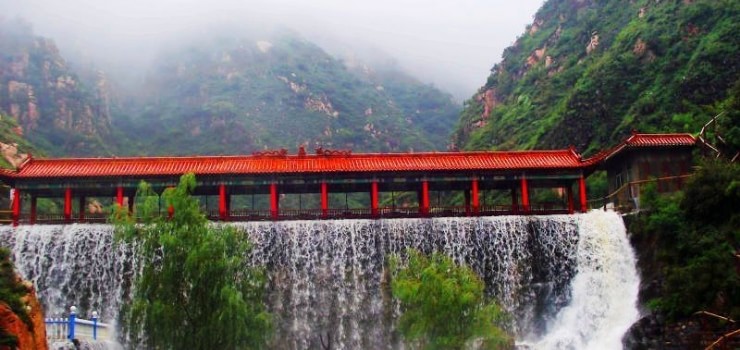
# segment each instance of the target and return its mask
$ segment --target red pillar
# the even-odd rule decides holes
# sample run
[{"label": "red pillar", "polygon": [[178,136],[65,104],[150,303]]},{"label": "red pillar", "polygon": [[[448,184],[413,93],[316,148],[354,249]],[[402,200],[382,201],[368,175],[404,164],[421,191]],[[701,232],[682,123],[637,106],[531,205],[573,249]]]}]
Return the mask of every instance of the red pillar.
[{"label": "red pillar", "polygon": [[526,177],[522,174],[521,181],[522,205],[525,213],[529,213],[531,208],[530,207],[528,188],[528,183]]},{"label": "red pillar", "polygon": [[378,206],[379,198],[378,188],[378,184],[377,180],[373,180],[371,184],[371,213],[372,217],[376,218],[379,214]]},{"label": "red pillar", "polygon": [[512,205],[512,211],[515,215],[516,214],[519,212],[519,208],[517,195],[516,188],[514,185],[511,189]]},{"label": "red pillar", "polygon": [[226,189],[225,184],[220,184],[219,187],[219,216],[220,220],[224,221],[226,220],[228,215],[227,212],[227,208]]},{"label": "red pillar", "polygon": [[80,196],[78,199],[79,216],[79,220],[82,221],[84,221],[85,217],[85,211],[86,197],[84,196]]},{"label": "red pillar", "polygon": [[322,180],[321,185],[321,202],[322,218],[327,218],[328,216],[328,186],[326,182]]},{"label": "red pillar", "polygon": [[581,212],[585,213],[588,209],[587,204],[586,187],[585,183],[585,179],[582,174],[579,180],[579,192],[580,202]]},{"label": "red pillar", "polygon": [[479,179],[475,178],[472,181],[471,185],[472,207],[473,214],[476,215],[479,213],[479,187],[478,180]]},{"label": "red pillar", "polygon": [[271,216],[273,220],[277,220],[279,217],[279,209],[277,185],[276,183],[271,183],[270,186],[270,200]]},{"label": "red pillar", "polygon": [[428,180],[424,179],[422,182],[421,198],[420,209],[421,214],[425,216],[429,214],[429,189]]},{"label": "red pillar", "polygon": [[566,188],[566,192],[568,204],[568,213],[573,215],[574,211],[574,201],[573,194],[572,185],[569,184]]},{"label": "red pillar", "polygon": [[30,212],[30,224],[35,224],[37,213],[37,197],[33,195],[31,196],[31,200],[30,207],[31,205]]},{"label": "red pillar", "polygon": [[174,206],[171,204],[169,204],[167,209],[168,213],[168,218],[171,219],[173,218],[174,214]]},{"label": "red pillar", "polygon": [[12,201],[13,199],[12,208],[12,216],[13,226],[18,226],[20,220],[21,212],[21,198],[20,194],[21,194],[19,189],[15,188],[14,190],[13,188],[13,194]]},{"label": "red pillar", "polygon": [[118,186],[116,192],[116,202],[120,208],[123,206],[124,196],[123,186]]},{"label": "red pillar", "polygon": [[72,195],[71,188],[66,188],[65,190],[64,205],[64,218],[66,222],[71,222],[72,206],[71,199],[72,201]]}]

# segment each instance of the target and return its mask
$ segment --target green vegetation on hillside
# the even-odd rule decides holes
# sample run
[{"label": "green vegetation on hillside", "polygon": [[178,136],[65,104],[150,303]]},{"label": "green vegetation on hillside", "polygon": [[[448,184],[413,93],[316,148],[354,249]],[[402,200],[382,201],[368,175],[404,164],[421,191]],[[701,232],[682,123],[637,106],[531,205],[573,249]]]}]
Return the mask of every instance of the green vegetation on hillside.
[{"label": "green vegetation on hillside", "polygon": [[[142,341],[148,348],[165,349],[238,349],[263,347],[270,335],[271,321],[263,303],[266,277],[263,269],[250,266],[248,259],[251,245],[246,234],[231,226],[209,225],[204,215],[199,209],[199,202],[190,196],[195,186],[194,174],[182,175],[179,186],[166,190],[163,194],[164,202],[174,207],[174,215],[170,218],[157,216],[158,198],[143,182],[137,194],[145,202],[137,207],[137,215],[143,219],[143,224],[137,225],[124,209],[117,210],[114,215],[118,235],[138,247],[141,274],[135,278],[135,293],[131,306],[125,311],[124,321],[133,346]],[[140,339],[141,329],[145,338]]]},{"label": "green vegetation on hillside", "polygon": [[740,67],[740,20],[740,2],[729,0],[606,1],[588,0],[548,0],[536,14],[534,22],[514,45],[505,50],[502,63],[496,65],[481,92],[492,91],[495,105],[488,116],[484,116],[482,97],[477,96],[467,102],[454,136],[455,141],[460,147],[469,149],[560,148],[572,144],[587,153],[602,149],[625,137],[633,128],[643,132],[697,132],[711,117],[727,110],[729,91],[739,81]]},{"label": "green vegetation on hillside", "polygon": [[402,313],[398,326],[400,331],[409,343],[424,349],[462,349],[474,342],[479,343],[481,349],[496,349],[511,348],[512,340],[501,327],[504,322],[505,314],[495,302],[486,300],[483,281],[469,267],[456,265],[451,258],[439,253],[434,253],[428,257],[415,250],[408,250],[408,261],[405,266],[401,266],[398,257],[393,257],[390,262],[390,266],[392,278],[391,285],[393,296],[400,300]]},{"label": "green vegetation on hillside", "polygon": [[397,72],[374,74],[348,68],[343,62],[330,56],[319,47],[291,33],[282,33],[269,38],[227,38],[198,42],[163,55],[137,101],[125,114],[128,118],[118,121],[119,127],[134,139],[142,152],[162,154],[222,154],[247,153],[264,149],[286,148],[293,152],[300,145],[306,145],[309,151],[318,146],[359,151],[441,150],[447,147],[447,138],[459,111],[451,96]]},{"label": "green vegetation on hillside", "polygon": [[654,239],[657,249],[656,260],[662,271],[664,282],[658,297],[650,302],[652,306],[674,318],[684,317],[701,310],[706,310],[737,319],[740,315],[740,278],[737,273],[738,259],[737,255],[740,250],[740,212],[736,209],[740,199],[740,165],[708,160],[703,163],[695,175],[690,179],[684,192],[667,195],[658,194],[654,186],[647,189],[642,197],[642,205],[648,209],[646,213],[641,213],[630,226],[630,230],[640,239]]}]

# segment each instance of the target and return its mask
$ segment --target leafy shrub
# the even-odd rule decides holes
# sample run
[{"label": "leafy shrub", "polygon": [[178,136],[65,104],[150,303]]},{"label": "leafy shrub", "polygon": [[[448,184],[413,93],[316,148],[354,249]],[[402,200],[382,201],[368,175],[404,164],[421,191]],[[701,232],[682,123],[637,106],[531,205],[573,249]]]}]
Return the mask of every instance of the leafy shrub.
[{"label": "leafy shrub", "polygon": [[400,300],[403,312],[399,324],[400,331],[407,340],[426,349],[461,349],[471,342],[477,342],[485,349],[511,348],[513,344],[510,336],[499,327],[504,323],[505,314],[495,302],[487,300],[484,294],[484,285],[480,278],[467,266],[458,266],[448,257],[440,253],[435,253],[428,257],[415,250],[408,250],[408,263],[401,267],[398,257],[393,257],[390,262],[392,277],[392,292],[394,297]]}]

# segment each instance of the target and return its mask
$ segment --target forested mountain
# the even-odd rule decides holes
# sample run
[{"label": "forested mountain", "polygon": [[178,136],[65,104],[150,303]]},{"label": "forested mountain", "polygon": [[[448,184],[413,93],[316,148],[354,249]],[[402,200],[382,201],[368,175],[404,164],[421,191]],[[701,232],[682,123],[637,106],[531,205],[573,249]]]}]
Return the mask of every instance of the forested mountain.
[{"label": "forested mountain", "polygon": [[642,0],[620,1],[586,0],[548,0],[537,13],[533,22],[516,42],[504,52],[502,62],[494,66],[486,84],[466,103],[452,140],[458,147],[468,149],[498,149],[566,147],[572,144],[588,154],[613,143],[636,129],[643,132],[696,132],[712,117],[724,111],[723,126],[728,133],[740,136],[738,113],[732,106],[731,97],[740,91],[740,2],[733,0]]},{"label": "forested mountain", "polygon": [[449,134],[459,113],[459,108],[449,95],[398,72],[376,72],[365,66],[350,67],[313,44],[291,33],[284,32],[267,39],[228,38],[210,39],[190,44],[162,55],[146,81],[145,87],[126,114],[131,117],[120,122],[121,129],[134,138],[144,152],[162,154],[222,154],[245,153],[271,148],[287,148],[293,151],[298,146],[354,149],[360,151],[438,150],[447,148]]},{"label": "forested mountain", "polygon": [[[110,101],[106,77],[102,72],[96,72],[92,81],[82,81],[65,60],[52,40],[36,36],[32,32],[29,24],[19,20],[5,20],[0,18],[0,113],[13,118],[18,125],[14,132],[17,135],[23,135],[39,147],[53,155],[76,155],[105,154],[111,152],[111,145],[104,140],[110,136]],[[5,138],[1,142],[9,142]]]},{"label": "forested mountain", "polygon": [[315,45],[290,32],[283,31],[267,38],[256,39],[232,34],[228,36],[206,35],[207,39],[193,39],[161,54],[146,74],[132,70],[127,73],[146,75],[145,81],[135,86],[118,84],[104,72],[87,65],[66,62],[53,40],[34,35],[30,25],[20,20],[0,20],[0,112],[18,124],[13,133],[24,136],[48,155],[63,156],[225,154],[248,153],[269,148],[286,148],[292,151],[298,146],[351,149],[358,151],[442,150],[447,148],[449,137],[460,109],[450,95],[392,68],[382,67],[374,69],[357,62],[348,63],[331,56]]}]

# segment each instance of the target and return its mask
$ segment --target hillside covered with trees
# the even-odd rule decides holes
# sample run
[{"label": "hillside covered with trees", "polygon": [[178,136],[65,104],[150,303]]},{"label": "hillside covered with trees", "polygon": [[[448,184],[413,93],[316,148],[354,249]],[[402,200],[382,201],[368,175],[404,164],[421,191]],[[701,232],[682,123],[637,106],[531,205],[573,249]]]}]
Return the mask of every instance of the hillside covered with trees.
[{"label": "hillside covered with trees", "polygon": [[[466,149],[520,149],[566,147],[573,144],[582,152],[588,153],[602,149],[625,137],[634,129],[644,132],[696,132],[712,117],[728,109],[730,88],[739,83],[740,59],[738,52],[740,45],[740,3],[732,0],[605,1],[589,0],[549,0],[537,13],[532,24],[503,54],[503,60],[494,67],[484,86],[466,103],[452,140],[458,147]],[[729,134],[740,134],[735,117],[722,121]]]},{"label": "hillside covered with trees", "polygon": [[266,149],[286,148],[294,151],[298,146],[375,151],[445,150],[460,108],[451,95],[411,77],[393,66],[370,67],[361,62],[348,62],[334,57],[296,33],[284,30],[260,37],[244,33],[214,33],[205,35],[206,39],[192,38],[165,48],[149,67],[131,66],[125,75],[144,78],[119,80],[121,72],[107,72],[93,64],[68,60],[52,39],[36,36],[30,24],[21,20],[0,20],[0,112],[18,124],[16,134],[22,134],[42,152],[55,156],[166,155],[201,154],[245,154]]}]

